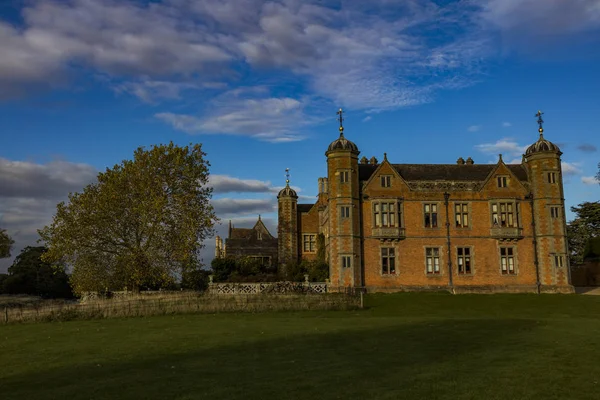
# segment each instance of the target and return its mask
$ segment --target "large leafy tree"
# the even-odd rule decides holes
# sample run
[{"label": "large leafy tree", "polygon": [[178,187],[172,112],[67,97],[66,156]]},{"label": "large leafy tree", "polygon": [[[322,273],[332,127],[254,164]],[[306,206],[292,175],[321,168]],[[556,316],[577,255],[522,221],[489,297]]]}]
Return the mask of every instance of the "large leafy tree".
[{"label": "large leafy tree", "polygon": [[11,253],[12,245],[15,243],[12,239],[4,229],[0,229],[0,258],[5,258],[10,257]]},{"label": "large leafy tree", "polygon": [[29,246],[24,248],[21,252],[15,259],[12,265],[8,270],[9,274],[3,281],[3,292],[11,294],[28,294],[40,296],[48,298],[67,298],[72,297],[72,292],[64,266],[51,265],[50,263],[42,260],[42,255],[48,250],[42,246],[33,247]]},{"label": "large leafy tree", "polygon": [[71,282],[76,293],[123,289],[138,290],[143,287],[167,285],[189,265],[196,264],[203,240],[212,233],[216,217],[210,202],[212,189],[208,187],[209,165],[199,144],[182,147],[172,144],[158,145],[147,149],[140,147],[135,151],[133,160],[127,160],[98,175],[98,182],[89,185],[80,193],[70,194],[68,203],[58,203],[56,214],[51,224],[39,232],[49,249],[44,257],[49,260],[60,260],[73,267]]},{"label": "large leafy tree", "polygon": [[571,265],[581,265],[584,259],[586,246],[591,239],[600,237],[600,202],[584,202],[575,207],[571,207],[571,211],[576,214],[576,218],[567,225],[567,234],[570,253]]}]

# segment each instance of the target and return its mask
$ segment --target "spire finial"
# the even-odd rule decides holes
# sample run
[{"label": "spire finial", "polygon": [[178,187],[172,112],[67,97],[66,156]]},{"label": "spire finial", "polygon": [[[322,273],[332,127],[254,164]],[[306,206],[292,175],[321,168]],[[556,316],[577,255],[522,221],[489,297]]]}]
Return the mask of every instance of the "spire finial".
[{"label": "spire finial", "polygon": [[289,186],[290,179],[290,172],[289,174],[290,169],[288,168],[286,168],[286,186],[290,187]]},{"label": "spire finial", "polygon": [[344,127],[343,126],[343,119],[344,121],[343,114],[343,110],[341,107],[337,112],[336,114],[339,116],[337,119],[339,121],[340,125],[339,129],[340,133],[340,136],[343,136]]},{"label": "spire finial", "polygon": [[538,117],[537,124],[538,122],[539,128],[538,130],[540,134],[540,137],[543,137],[543,126],[542,126],[544,122],[542,118],[542,115],[545,114],[541,111],[539,109],[535,116]]},{"label": "spire finial", "polygon": [[387,161],[387,153],[384,152],[384,161]]},{"label": "spire finial", "polygon": [[262,215],[258,214],[258,220],[261,221],[261,216]]}]

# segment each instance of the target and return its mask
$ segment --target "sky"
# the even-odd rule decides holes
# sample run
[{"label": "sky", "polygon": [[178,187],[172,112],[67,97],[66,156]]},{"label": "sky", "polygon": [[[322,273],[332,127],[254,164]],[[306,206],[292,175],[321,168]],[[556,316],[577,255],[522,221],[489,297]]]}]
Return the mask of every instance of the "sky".
[{"label": "sky", "polygon": [[[285,183],[285,168],[290,168],[292,186],[297,189],[302,203],[315,202],[318,177],[326,175],[325,149],[338,135],[337,109],[345,109],[345,136],[356,143],[363,156],[382,159],[385,151],[391,163],[455,163],[458,157],[472,157],[476,163],[495,163],[501,153],[505,162],[520,162],[524,149],[538,138],[535,112],[544,111],[544,136],[561,147],[567,208],[585,201],[600,201],[600,186],[595,179],[599,160],[598,108],[600,104],[600,0],[369,0],[332,1],[192,0],[133,1],[97,0],[0,0],[0,225],[16,240],[13,257],[25,246],[36,244],[38,230],[50,222],[58,203],[95,180],[96,173],[132,157],[135,148],[172,141],[177,144],[201,143],[211,165],[212,203],[222,223],[216,231],[224,237],[229,219],[238,227],[253,226],[259,214],[276,236],[276,194]],[[207,240],[203,259],[209,263],[214,249],[214,239]],[[0,260],[0,272],[4,272],[13,259]]]}]

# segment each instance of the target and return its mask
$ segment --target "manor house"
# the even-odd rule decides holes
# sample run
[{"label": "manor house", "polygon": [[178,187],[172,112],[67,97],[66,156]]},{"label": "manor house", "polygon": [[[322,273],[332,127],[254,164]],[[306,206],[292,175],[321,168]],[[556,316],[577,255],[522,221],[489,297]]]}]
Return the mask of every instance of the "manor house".
[{"label": "manor house", "polygon": [[385,152],[381,163],[375,158],[359,157],[360,152],[356,144],[345,138],[341,111],[339,137],[330,144],[325,153],[327,160],[327,176],[318,179],[318,197],[315,204],[298,204],[298,196],[288,183],[278,194],[278,261],[281,266],[304,259],[316,259],[317,243],[322,243],[330,269],[331,287],[364,287],[368,291],[429,290],[512,292],[572,292],[567,254],[566,225],[560,148],[543,137],[541,112],[538,113],[539,139],[527,148],[520,164],[506,164],[500,155],[497,164],[477,164],[469,157],[466,161],[460,157],[455,164],[396,164],[388,160]]}]

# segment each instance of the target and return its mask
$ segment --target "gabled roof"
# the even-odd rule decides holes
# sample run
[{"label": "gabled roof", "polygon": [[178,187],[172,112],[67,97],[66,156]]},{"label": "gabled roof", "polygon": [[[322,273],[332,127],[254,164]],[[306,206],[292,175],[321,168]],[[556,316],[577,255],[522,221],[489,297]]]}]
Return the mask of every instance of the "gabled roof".
[{"label": "gabled roof", "polygon": [[[407,181],[445,181],[485,181],[491,172],[495,169],[497,164],[481,164],[469,165],[447,164],[392,164],[395,170]],[[364,181],[368,180],[378,167],[378,165],[371,165],[359,164],[359,180]],[[520,164],[510,164],[506,165],[517,178],[521,181],[528,182],[527,173],[524,167]]]},{"label": "gabled roof", "polygon": [[231,239],[245,239],[251,236],[254,231],[254,229],[250,228],[231,228],[231,229],[229,237]]}]

